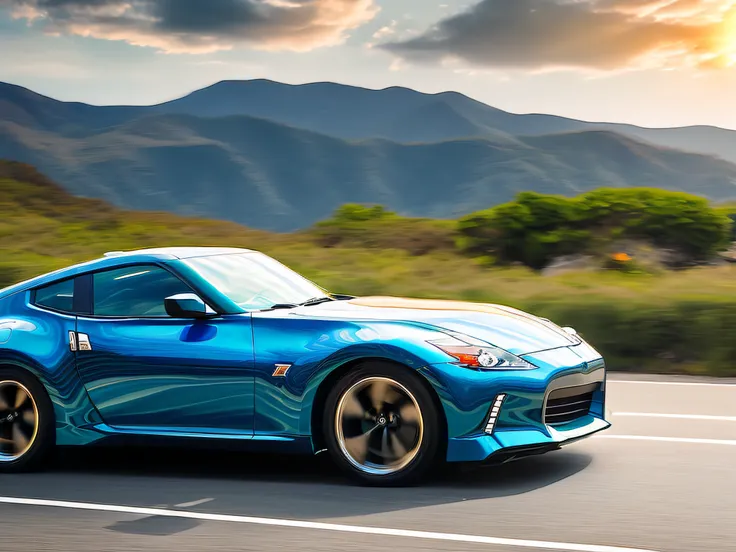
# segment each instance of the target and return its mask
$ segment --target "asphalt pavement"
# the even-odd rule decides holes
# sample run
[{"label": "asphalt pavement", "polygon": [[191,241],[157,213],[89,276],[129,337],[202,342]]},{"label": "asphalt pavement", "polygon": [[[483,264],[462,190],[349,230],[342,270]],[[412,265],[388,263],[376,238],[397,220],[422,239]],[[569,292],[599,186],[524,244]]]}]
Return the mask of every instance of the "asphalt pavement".
[{"label": "asphalt pavement", "polygon": [[195,452],[189,456],[179,451],[143,451],[139,449],[65,451],[51,469],[42,473],[0,476],[0,552],[104,552],[283,551],[376,551],[393,550],[509,551],[574,550],[585,552],[628,552],[633,549],[662,552],[736,552],[736,382],[688,378],[609,376],[608,405],[614,426],[606,432],[553,453],[492,468],[454,468],[424,486],[401,489],[359,488],[345,481],[325,459],[304,457]]}]

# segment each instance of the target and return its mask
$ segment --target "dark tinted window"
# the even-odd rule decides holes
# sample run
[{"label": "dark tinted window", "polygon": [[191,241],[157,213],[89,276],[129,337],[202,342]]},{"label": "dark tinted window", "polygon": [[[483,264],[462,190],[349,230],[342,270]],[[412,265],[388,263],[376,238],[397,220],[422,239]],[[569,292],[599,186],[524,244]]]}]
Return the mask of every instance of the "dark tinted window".
[{"label": "dark tinted window", "polygon": [[74,310],[74,279],[56,283],[40,288],[35,291],[35,299],[34,303],[39,306],[51,309],[58,311],[72,313]]},{"label": "dark tinted window", "polygon": [[167,317],[164,302],[165,298],[177,294],[193,291],[178,278],[166,270],[156,266],[145,266],[139,265],[94,274],[93,278],[94,300],[94,315],[113,317]]}]

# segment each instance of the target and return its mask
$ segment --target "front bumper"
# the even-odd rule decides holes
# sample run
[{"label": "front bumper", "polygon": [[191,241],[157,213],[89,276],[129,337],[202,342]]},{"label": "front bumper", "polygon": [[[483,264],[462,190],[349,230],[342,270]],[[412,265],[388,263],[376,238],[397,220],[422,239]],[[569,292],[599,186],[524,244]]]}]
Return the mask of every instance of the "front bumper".
[{"label": "front bumper", "polygon": [[[586,344],[524,356],[540,368],[526,371],[498,371],[480,372],[458,367],[452,364],[430,366],[428,375],[439,390],[448,425],[447,460],[451,462],[503,462],[525,456],[549,452],[608,428],[610,424],[605,418],[605,367],[599,354]],[[586,411],[567,421],[552,423],[545,414],[550,393],[579,389],[592,390],[592,397],[586,405]],[[492,431],[488,433],[487,422],[496,398],[500,394],[506,395]]]},{"label": "front bumper", "polygon": [[479,461],[493,463],[501,463],[527,456],[541,454],[552,451],[585,438],[610,427],[610,423],[603,419],[590,414],[583,419],[579,420],[579,427],[570,430],[560,431],[550,428],[546,430],[528,430],[512,431],[496,430],[493,435],[478,435],[474,437],[463,439],[451,439],[448,444],[448,461],[465,462]]}]

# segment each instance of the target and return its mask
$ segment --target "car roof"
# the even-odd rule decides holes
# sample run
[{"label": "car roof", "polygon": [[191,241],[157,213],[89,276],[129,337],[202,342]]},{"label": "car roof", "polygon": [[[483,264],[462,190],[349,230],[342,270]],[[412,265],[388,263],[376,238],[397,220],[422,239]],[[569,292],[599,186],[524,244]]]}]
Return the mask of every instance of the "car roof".
[{"label": "car roof", "polygon": [[237,248],[209,247],[167,247],[163,248],[153,248],[130,251],[115,251],[106,253],[103,258],[125,258],[128,263],[130,257],[144,256],[155,257],[160,260],[185,259],[198,257],[251,252],[253,250]]},{"label": "car roof", "polygon": [[59,270],[35,277],[0,290],[0,299],[20,291],[24,291],[36,287],[48,284],[88,272],[111,268],[132,263],[158,262],[241,253],[254,253],[251,249],[211,247],[167,247],[165,248],[153,248],[128,251],[115,251],[106,253],[103,257],[82,263],[63,268]]}]

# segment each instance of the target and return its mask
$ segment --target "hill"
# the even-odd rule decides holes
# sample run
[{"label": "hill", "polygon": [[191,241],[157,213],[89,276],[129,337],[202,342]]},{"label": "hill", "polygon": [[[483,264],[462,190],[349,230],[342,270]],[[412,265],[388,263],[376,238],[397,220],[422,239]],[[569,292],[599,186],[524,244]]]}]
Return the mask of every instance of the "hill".
[{"label": "hill", "polygon": [[736,166],[712,158],[653,147],[610,132],[596,131],[549,136],[491,140],[479,138],[424,144],[403,144],[382,140],[348,141],[247,116],[203,118],[186,115],[153,115],[133,119],[118,125],[67,134],[0,121],[0,156],[35,165],[75,195],[102,199],[122,208],[161,211],[233,221],[261,229],[287,231],[304,228],[328,216],[343,203],[379,203],[404,215],[452,218],[509,200],[522,190],[571,195],[598,187],[644,186],[662,187],[723,199],[736,199]]},{"label": "hill", "polygon": [[36,93],[22,87],[0,82],[0,122],[13,123],[25,128],[48,131],[64,135],[73,135],[120,124],[143,114],[148,110],[138,107],[99,107],[77,102],[62,102]]},{"label": "hill", "polygon": [[[330,135],[350,139],[380,137],[399,142],[414,141],[437,141],[471,137],[534,135],[590,130],[607,130],[656,145],[715,156],[736,163],[736,131],[707,126],[655,129],[605,122],[589,122],[545,114],[513,114],[487,105],[455,92],[427,94],[400,87],[374,90],[331,83],[313,83],[301,85],[290,85],[267,80],[223,81],[178,99],[152,107],[158,111],[206,116],[249,115],[268,119]],[[421,128],[430,130],[425,133],[419,132],[411,121],[421,122]]]},{"label": "hill", "polygon": [[328,83],[293,86],[263,80],[222,82],[173,101],[151,107],[98,106],[54,100],[17,86],[0,84],[0,157],[34,164],[75,195],[102,199],[121,208],[158,210],[228,220],[263,229],[285,231],[304,228],[325,217],[344,202],[378,203],[405,215],[451,218],[510,200],[520,190],[571,195],[598,187],[646,186],[685,191],[721,201],[736,200],[736,165],[709,156],[663,147],[653,142],[668,143],[696,150],[736,155],[736,143],[729,145],[736,132],[707,128],[663,131],[616,125],[595,125],[548,115],[514,115],[485,105],[457,93],[424,94],[402,87],[377,91]]},{"label": "hill", "polygon": [[121,210],[101,200],[75,197],[30,165],[0,160],[0,279],[0,288],[24,279],[74,263],[90,259],[107,251],[155,246],[162,243],[177,245],[212,245],[224,242],[244,247],[278,242],[278,237],[225,222],[194,219],[156,212],[140,213]]}]

